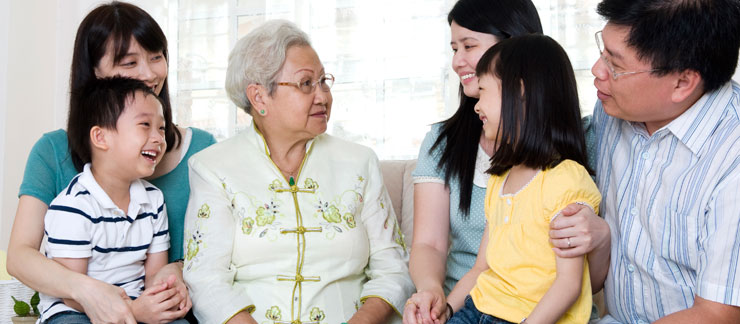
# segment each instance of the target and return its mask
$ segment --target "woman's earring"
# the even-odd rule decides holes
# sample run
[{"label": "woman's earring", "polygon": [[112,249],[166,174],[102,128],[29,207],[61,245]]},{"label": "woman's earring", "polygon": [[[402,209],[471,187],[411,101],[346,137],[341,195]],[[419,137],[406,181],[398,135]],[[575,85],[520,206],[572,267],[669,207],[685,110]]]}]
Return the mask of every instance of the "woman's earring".
[{"label": "woman's earring", "polygon": [[266,113],[264,109],[262,109],[258,112],[262,115],[266,115],[264,114]]}]

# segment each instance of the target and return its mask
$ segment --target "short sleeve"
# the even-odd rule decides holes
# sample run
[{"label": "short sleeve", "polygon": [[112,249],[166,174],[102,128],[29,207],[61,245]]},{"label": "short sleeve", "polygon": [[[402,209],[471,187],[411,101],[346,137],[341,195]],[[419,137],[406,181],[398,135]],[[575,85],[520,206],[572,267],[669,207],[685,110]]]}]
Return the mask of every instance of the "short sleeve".
[{"label": "short sleeve", "polygon": [[544,210],[544,216],[547,222],[551,221],[568,205],[574,203],[583,204],[594,210],[598,215],[598,208],[601,201],[601,196],[596,185],[586,169],[581,165],[571,160],[565,160],[553,168],[545,171],[543,183],[542,198]]},{"label": "short sleeve", "polygon": [[170,248],[170,238],[168,226],[168,218],[167,209],[161,191],[157,190],[156,199],[154,199],[154,205],[157,209],[155,212],[156,218],[153,218],[153,235],[152,242],[147,252],[148,253],[156,253],[166,251]]},{"label": "short sleeve", "polygon": [[93,224],[90,216],[95,214],[94,210],[88,201],[83,198],[88,196],[83,196],[61,195],[52,201],[44,219],[45,234],[47,235],[46,247],[45,250],[48,257],[55,258],[88,258],[92,256],[92,250]]},{"label": "short sleeve", "polygon": [[31,150],[27,160],[22,183],[20,187],[19,196],[26,195],[32,196],[40,200],[49,205],[59,192],[61,192],[67,184],[68,180],[76,174],[76,170],[72,169],[73,172],[67,180],[62,183],[58,184],[57,181],[65,170],[60,167],[55,146],[55,141],[61,141],[62,136],[66,142],[66,135],[59,135],[54,132],[45,135],[37,141]]},{"label": "short sleeve", "polygon": [[441,125],[436,123],[426,135],[422,143],[418,156],[416,167],[412,174],[414,183],[427,183],[431,182],[444,184],[444,175],[443,170],[438,167],[438,163],[441,157],[444,143],[438,146],[432,151],[432,147],[439,136]]}]

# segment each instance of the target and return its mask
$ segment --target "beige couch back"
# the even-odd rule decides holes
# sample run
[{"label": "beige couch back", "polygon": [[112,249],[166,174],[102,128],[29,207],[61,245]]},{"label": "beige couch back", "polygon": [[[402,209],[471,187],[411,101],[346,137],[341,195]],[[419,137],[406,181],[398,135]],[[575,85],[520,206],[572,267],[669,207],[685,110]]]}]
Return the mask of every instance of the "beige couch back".
[{"label": "beige couch back", "polygon": [[411,174],[416,165],[416,160],[385,160],[380,162],[380,166],[383,174],[383,178],[386,188],[389,193],[394,211],[405,238],[406,246],[411,247],[413,231],[413,181]]}]

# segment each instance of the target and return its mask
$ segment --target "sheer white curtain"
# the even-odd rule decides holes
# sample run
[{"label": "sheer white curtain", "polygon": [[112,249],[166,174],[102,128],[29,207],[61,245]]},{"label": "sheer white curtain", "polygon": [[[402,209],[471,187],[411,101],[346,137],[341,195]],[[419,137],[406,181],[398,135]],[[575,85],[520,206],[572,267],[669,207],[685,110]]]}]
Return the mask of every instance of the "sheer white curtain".
[{"label": "sheer white curtain", "polygon": [[[177,123],[206,129],[220,139],[228,137],[249,125],[250,118],[227,99],[223,87],[228,54],[236,40],[264,21],[277,18],[291,20],[308,33],[327,71],[334,74],[337,80],[332,90],[334,102],[328,133],[369,146],[374,149],[381,159],[415,158],[421,141],[430,124],[449,117],[457,107],[459,80],[450,67],[452,53],[449,44],[449,27],[445,17],[456,0],[320,0],[169,0],[169,36],[171,40],[171,79]],[[584,113],[590,112],[596,97],[589,69],[598,56],[592,35],[604,25],[594,10],[597,0],[534,0],[543,22],[544,32],[557,40],[567,49],[576,70]]]}]

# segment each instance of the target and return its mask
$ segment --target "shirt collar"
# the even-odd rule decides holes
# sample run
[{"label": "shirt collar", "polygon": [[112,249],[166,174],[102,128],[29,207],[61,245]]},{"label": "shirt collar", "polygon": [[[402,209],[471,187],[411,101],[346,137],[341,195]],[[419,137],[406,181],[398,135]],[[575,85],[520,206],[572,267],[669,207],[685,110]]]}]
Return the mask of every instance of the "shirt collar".
[{"label": "shirt collar", "polygon": [[[700,150],[720,123],[722,118],[726,111],[725,107],[727,107],[731,100],[737,101],[737,97],[733,99],[733,87],[731,82],[727,82],[717,90],[706,93],[686,111],[668,124],[664,126],[696,155],[700,155]],[[737,116],[737,112],[733,110],[733,114]]]},{"label": "shirt collar", "polygon": [[[98,203],[103,209],[119,209],[108,195],[102,188],[95,179],[91,171],[91,163],[87,163],[84,167],[83,171],[79,178],[78,182],[83,186]],[[131,183],[129,191],[130,197],[129,207],[134,206],[139,206],[147,204],[151,204],[148,198],[144,184],[142,180],[138,179]],[[138,212],[129,208],[129,213],[134,212]]]}]

